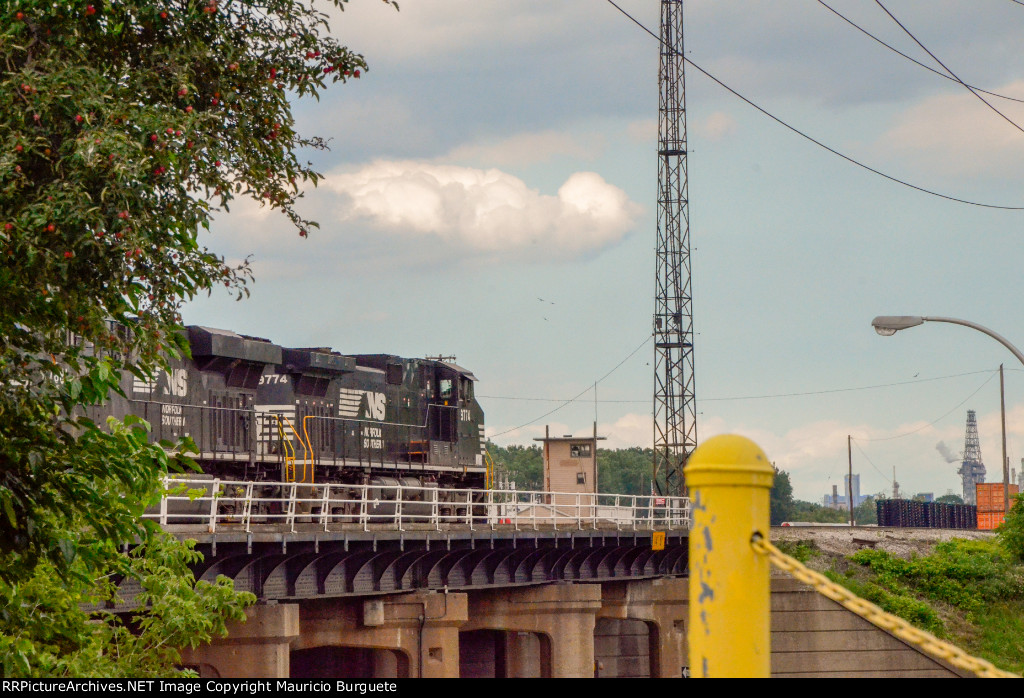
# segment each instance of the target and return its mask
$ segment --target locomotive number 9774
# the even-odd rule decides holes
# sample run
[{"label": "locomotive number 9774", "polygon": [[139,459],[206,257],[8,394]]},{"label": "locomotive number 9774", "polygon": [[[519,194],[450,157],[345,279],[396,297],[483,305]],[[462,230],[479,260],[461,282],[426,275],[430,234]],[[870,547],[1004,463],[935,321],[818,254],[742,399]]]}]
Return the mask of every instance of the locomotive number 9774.
[{"label": "locomotive number 9774", "polygon": [[269,341],[222,330],[193,326],[187,328],[192,359],[171,360],[169,369],[147,382],[128,375],[122,382],[123,393],[92,416],[136,414],[150,422],[154,440],[191,436],[199,449],[197,460],[205,473],[223,479],[308,483],[397,484],[419,487],[482,488],[485,482],[483,413],[474,396],[474,375],[465,369],[448,361],[404,358],[385,354],[343,355],[326,348],[285,348]]}]

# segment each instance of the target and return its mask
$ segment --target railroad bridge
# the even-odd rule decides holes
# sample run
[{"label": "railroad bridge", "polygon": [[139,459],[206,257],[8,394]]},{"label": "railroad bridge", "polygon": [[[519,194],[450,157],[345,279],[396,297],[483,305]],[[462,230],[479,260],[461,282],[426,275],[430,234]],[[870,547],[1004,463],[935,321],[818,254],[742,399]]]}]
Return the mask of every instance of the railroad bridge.
[{"label": "railroad bridge", "polygon": [[[540,677],[678,677],[687,675],[689,502],[682,500],[628,497],[567,499],[554,493],[489,494],[461,510],[436,505],[447,496],[442,492],[412,500],[348,488],[348,501],[322,487],[304,494],[299,486],[277,488],[278,507],[258,507],[249,493],[199,482],[189,495],[170,496],[150,515],[176,536],[195,540],[205,559],[195,568],[196,578],[211,581],[222,574],[259,598],[246,623],[231,623],[228,637],[183,653],[183,659],[203,676],[269,678]],[[794,676],[955,676],[963,673],[924,655],[791,579],[772,579],[772,674]],[[121,596],[131,599],[133,591],[125,585]]]},{"label": "railroad bridge", "polygon": [[[253,592],[259,600],[246,623],[232,625],[229,638],[184,654],[202,676],[301,677],[595,676],[680,676],[684,662],[689,504],[685,499],[491,491],[484,493],[412,488],[390,492],[375,488],[265,484],[263,493],[236,483],[177,480],[166,484],[173,494],[148,516],[179,537],[193,539],[204,559],[195,569],[197,579],[212,581],[221,574],[234,580],[236,589]],[[121,596],[131,600],[133,590],[125,586]]]}]

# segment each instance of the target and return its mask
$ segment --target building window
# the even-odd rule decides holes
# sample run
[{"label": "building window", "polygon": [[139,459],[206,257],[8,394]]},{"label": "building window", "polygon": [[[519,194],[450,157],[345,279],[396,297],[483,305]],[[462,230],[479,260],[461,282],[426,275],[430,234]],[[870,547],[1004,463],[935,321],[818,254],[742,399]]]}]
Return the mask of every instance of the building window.
[{"label": "building window", "polygon": [[590,444],[570,444],[570,456],[573,458],[591,458],[592,453]]}]

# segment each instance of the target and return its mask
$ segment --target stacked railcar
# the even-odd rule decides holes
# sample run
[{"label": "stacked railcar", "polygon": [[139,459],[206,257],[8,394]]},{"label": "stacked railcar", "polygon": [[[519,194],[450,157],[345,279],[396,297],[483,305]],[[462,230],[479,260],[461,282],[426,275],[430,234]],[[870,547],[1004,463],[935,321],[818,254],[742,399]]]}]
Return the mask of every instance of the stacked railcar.
[{"label": "stacked railcar", "polygon": [[286,348],[263,339],[212,328],[188,327],[192,358],[171,360],[169,368],[148,382],[129,375],[121,382],[125,397],[116,397],[104,410],[120,418],[136,413],[151,423],[154,440],[191,436],[198,449],[198,462],[206,474],[230,480],[261,480],[308,483],[401,484],[413,487],[483,487],[486,469],[482,460],[483,413],[474,396],[474,374],[453,363],[388,355],[344,355],[327,348]]}]

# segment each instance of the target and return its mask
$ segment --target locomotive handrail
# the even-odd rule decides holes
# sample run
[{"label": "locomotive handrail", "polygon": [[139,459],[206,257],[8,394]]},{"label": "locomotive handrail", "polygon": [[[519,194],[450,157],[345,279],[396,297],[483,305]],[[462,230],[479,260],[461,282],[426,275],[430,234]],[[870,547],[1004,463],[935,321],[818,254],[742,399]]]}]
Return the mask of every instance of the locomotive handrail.
[{"label": "locomotive handrail", "polygon": [[[302,447],[303,451],[304,479],[305,477],[305,462],[308,451],[306,444],[298,433],[291,421],[284,415],[276,415],[278,419],[284,421],[295,436],[295,438]],[[292,476],[290,481],[294,482],[296,478],[294,449],[289,442],[288,446],[292,452]],[[287,454],[286,457],[285,455],[287,465]]]},{"label": "locomotive handrail", "polygon": [[284,450],[283,456],[284,460],[285,480],[295,481],[295,451],[289,439],[287,439],[282,426],[282,415],[272,415],[276,418],[280,442],[283,446]]},{"label": "locomotive handrail", "polygon": [[412,525],[440,530],[454,526],[475,530],[478,526],[536,530],[572,526],[578,529],[652,530],[657,527],[687,528],[690,520],[690,503],[686,497],[665,498],[666,505],[656,505],[652,496],[507,490],[458,489],[396,484],[318,484],[297,482],[235,481],[169,477],[164,479],[165,494],[158,505],[143,515],[165,526],[178,524],[201,525],[211,534],[222,528],[253,530],[253,526],[279,525],[294,533],[300,525],[327,531],[352,529],[369,531],[371,526],[386,526],[402,532]]},{"label": "locomotive handrail", "polygon": [[[310,483],[313,483],[315,479],[314,458],[314,452],[307,428],[307,421],[315,417],[311,415],[304,415],[302,422],[303,434],[309,449],[307,453],[310,461],[308,477]],[[305,457],[304,460],[303,482],[306,482],[307,475]]]}]

